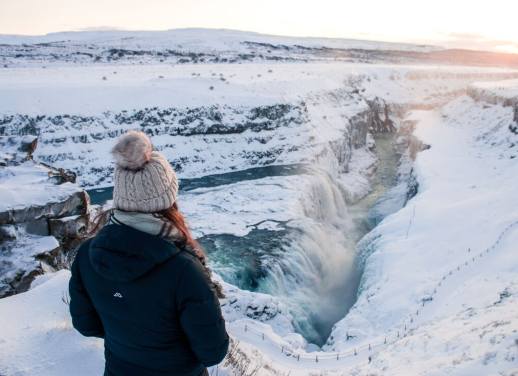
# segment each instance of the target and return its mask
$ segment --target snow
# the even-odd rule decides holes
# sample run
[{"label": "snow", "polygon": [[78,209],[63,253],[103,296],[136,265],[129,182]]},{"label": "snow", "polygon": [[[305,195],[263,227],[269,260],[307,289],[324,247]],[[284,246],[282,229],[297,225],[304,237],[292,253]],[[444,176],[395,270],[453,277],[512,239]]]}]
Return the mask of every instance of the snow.
[{"label": "snow", "polygon": [[[510,374],[517,368],[516,342],[518,294],[516,245],[518,229],[514,226],[490,252],[479,257],[518,216],[516,188],[518,139],[508,126],[514,122],[513,108],[501,101],[483,101],[491,97],[515,100],[518,88],[516,77],[516,70],[452,66],[339,63],[322,61],[309,63],[183,64],[127,65],[123,64],[15,66],[0,69],[0,115],[5,116],[85,116],[94,119],[89,124],[46,124],[39,129],[41,140],[35,158],[54,158],[57,166],[79,169],[84,186],[110,185],[93,172],[81,170],[84,165],[108,171],[109,150],[116,132],[139,127],[140,123],[119,124],[112,120],[123,111],[146,111],[153,107],[187,110],[204,106],[216,106],[232,125],[246,119],[245,114],[254,106],[288,104],[305,111],[284,127],[231,134],[181,136],[157,133],[152,141],[170,160],[189,158],[180,177],[196,177],[272,164],[310,163],[315,170],[291,176],[274,176],[188,191],[181,196],[180,207],[184,209],[197,235],[223,234],[246,235],[254,228],[281,229],[279,223],[313,231],[297,240],[310,248],[323,270],[345,275],[332,250],[347,249],[345,238],[355,232],[340,194],[354,203],[369,193],[376,158],[366,145],[351,149],[346,157],[333,152],[350,146],[349,120],[369,109],[367,101],[378,97],[386,100],[396,112],[412,110],[403,120],[416,123],[415,136],[432,147],[418,154],[412,166],[420,191],[404,208],[388,216],[359,243],[358,252],[365,269],[356,302],[346,316],[337,322],[324,349],[310,345],[295,331],[293,312],[286,303],[306,290],[284,285],[278,296],[248,292],[223,282],[228,296],[222,303],[230,332],[251,364],[264,366],[259,375],[288,373],[292,375],[327,374],[469,375]],[[62,271],[38,278],[30,291],[0,300],[0,318],[3,327],[0,342],[0,375],[89,375],[103,373],[103,341],[83,338],[72,329],[64,298],[70,273]],[[181,30],[159,34],[144,32],[131,35],[123,47],[170,47],[198,50],[242,51],[242,39],[311,46],[389,48],[394,45],[365,42],[267,37],[226,31],[214,36],[202,30]],[[73,184],[49,185],[47,171],[30,161],[22,165],[3,168],[0,173],[0,210],[44,204],[79,191]],[[129,35],[125,32],[99,33],[59,33],[41,37],[0,36],[0,43],[37,43],[68,40],[67,48],[94,44],[106,49]],[[57,245],[53,237],[25,237],[33,242],[23,248],[47,249]],[[314,305],[327,306],[330,297],[308,295]],[[299,254],[295,251],[281,261],[296,268]],[[394,204],[384,201],[380,210],[388,213]],[[305,283],[319,280],[312,273]],[[422,49],[414,46],[397,46],[403,49]],[[399,185],[398,198],[406,187]],[[314,245],[332,244],[321,249]],[[315,225],[325,221],[328,227]]]},{"label": "snow", "polygon": [[518,100],[518,80],[504,80],[500,81],[477,82],[473,84],[472,87],[479,90],[486,91],[497,96],[507,98],[513,98]]},{"label": "snow", "polygon": [[73,329],[68,311],[68,307],[63,300],[67,295],[68,280],[71,273],[63,270],[58,272],[46,282],[25,293],[0,300],[0,313],[2,317],[2,337],[0,341],[0,375],[69,375],[73,374],[92,375],[99,375],[103,373],[104,367],[104,346],[102,340],[94,339],[86,339]]},{"label": "snow", "polygon": [[[0,271],[0,292],[9,291],[11,283],[19,277],[21,279],[36,269],[41,268],[46,271],[47,267],[35,258],[36,256],[49,253],[55,250],[59,247],[58,241],[52,236],[40,236],[27,234],[23,229],[17,229],[12,226],[10,235],[14,237],[4,240],[0,249],[1,254]],[[3,232],[7,231],[5,227],[1,231]]]},{"label": "snow", "polygon": [[[496,68],[449,67],[424,65],[418,66],[402,66],[382,64],[335,63],[279,64],[272,63],[222,64],[192,64],[172,65],[155,63],[140,66],[112,65],[59,66],[0,69],[0,113],[5,114],[19,113],[37,115],[73,114],[98,115],[106,111],[114,112],[149,107],[178,107],[225,104],[234,106],[267,104],[296,101],[310,94],[320,94],[354,85],[366,88],[369,97],[390,95],[398,103],[429,101],[439,92],[454,92],[463,88],[474,79],[494,79],[501,75],[518,77],[516,71]],[[365,80],[374,81],[364,86]]]},{"label": "snow", "polygon": [[193,225],[193,231],[199,236],[210,234],[232,234],[238,236],[244,236],[264,221],[277,222],[287,222],[295,218],[304,217],[302,202],[305,190],[303,186],[308,184],[308,177],[303,175],[298,176],[278,177],[271,177],[252,181],[248,181],[212,188],[202,188],[193,190],[186,193],[179,199],[179,203]]},{"label": "snow", "polygon": [[28,161],[22,164],[14,166],[8,166],[0,169],[0,201],[0,212],[38,206],[44,206],[51,203],[64,201],[74,194],[82,191],[77,185],[68,182],[58,185],[49,178],[49,169],[32,161]]},{"label": "snow", "polygon": [[[416,135],[431,148],[418,154],[415,164],[420,190],[405,208],[385,219],[362,243],[370,245],[370,253],[365,249],[365,272],[358,302],[344,320],[338,323],[333,333],[335,350],[346,351],[380,339],[394,328],[403,329],[401,325],[415,307],[421,308],[421,298],[433,294],[433,289],[443,276],[460,265],[464,267],[446,280],[432,301],[427,303],[406,336],[374,351],[372,363],[367,363],[365,350],[356,357],[350,356],[334,364],[323,352],[304,355],[302,361],[283,355],[278,348],[282,345],[288,351],[300,352],[303,343],[286,333],[283,338],[269,326],[250,319],[241,318],[225,308],[231,334],[242,342],[241,349],[257,362],[269,364],[276,370],[291,370],[291,374],[308,374],[312,368],[334,373],[346,370],[352,374],[379,372],[388,374],[443,375],[483,375],[509,372],[516,367],[515,343],[511,333],[517,330],[518,285],[515,278],[518,268],[514,246],[518,237],[518,228],[510,229],[496,247],[479,261],[463,266],[474,255],[492,245],[505,227],[518,218],[518,200],[514,190],[518,167],[514,160],[501,154],[501,146],[486,142],[489,138],[501,138],[508,130],[504,127],[492,127],[484,121],[485,111],[500,111],[503,117],[509,115],[507,108],[498,106],[488,107],[465,96],[439,110],[415,111],[408,118],[417,121]],[[66,307],[61,301],[69,272],[62,271],[29,292],[0,300],[0,310],[7,329],[0,345],[5,372],[37,375],[66,374],[66,369],[80,357],[86,373],[98,371],[103,359],[100,341],[82,338],[70,328]],[[22,350],[44,361],[33,364],[18,356]],[[345,342],[345,328],[358,337]],[[48,341],[59,343],[60,352],[53,351]],[[311,363],[311,356],[321,356],[320,362]],[[488,127],[494,131],[487,135]]]},{"label": "snow", "polygon": [[338,181],[346,193],[347,201],[353,203],[358,201],[371,191],[371,183],[369,179],[375,171],[376,157],[368,150],[364,148],[354,150],[352,154],[348,172],[346,174],[342,174],[338,177]]},{"label": "snow", "polygon": [[[111,185],[111,158],[109,153],[114,137],[124,130],[147,128],[156,134],[152,140],[170,161],[182,166],[181,177],[195,177],[249,168],[259,165],[315,162],[331,141],[344,137],[343,129],[348,119],[369,109],[364,100],[380,97],[403,109],[416,106],[441,104],[465,91],[472,80],[492,80],[518,74],[511,70],[491,68],[383,65],[345,63],[271,64],[248,63],[244,64],[188,64],[176,66],[155,64],[139,66],[113,65],[58,66],[0,69],[0,112],[6,122],[5,134],[12,134],[34,120],[40,140],[34,157],[51,165],[76,171],[81,186],[96,187]],[[241,133],[181,136],[174,134],[174,130],[199,126],[200,120],[209,126],[214,120],[202,118],[186,125],[179,123],[180,118],[161,118],[155,113],[165,109],[177,111],[182,114],[197,108],[209,109],[222,114],[225,124],[247,123],[246,115],[259,105],[294,105],[293,115],[301,122],[262,132],[245,131]],[[146,124],[139,116],[129,117],[140,112],[167,127]],[[120,123],[119,116],[131,118],[126,122]]]},{"label": "snow", "polygon": [[[518,175],[518,164],[506,154],[508,146],[492,142],[491,139],[505,139],[511,135],[507,127],[497,125],[504,116],[510,120],[510,109],[498,105],[490,106],[475,102],[470,97],[462,97],[438,110],[413,112],[408,118],[418,121],[415,135],[432,148],[417,155],[415,167],[419,184],[419,193],[403,209],[387,218],[362,241],[365,263],[363,282],[357,303],[335,329],[333,349],[346,349],[352,344],[343,341],[346,331],[357,336],[351,343],[360,343],[367,338],[393,333],[396,328],[403,332],[402,325],[420,304],[422,299],[433,295],[434,288],[443,275],[452,270],[458,275],[441,288],[438,296],[424,307],[425,316],[406,342],[399,343],[382,351],[372,367],[387,369],[392,373],[431,374],[489,374],[498,370],[509,370],[516,366],[516,358],[510,355],[511,333],[517,322],[508,311],[516,301],[516,278],[518,264],[513,246],[518,238],[518,228],[511,229],[495,251],[478,264],[464,268],[465,262],[494,244],[503,230],[518,219],[518,198],[515,193],[515,180]],[[493,307],[499,293],[508,288],[512,297],[502,303],[506,308]],[[509,324],[504,334],[500,334],[491,323],[495,319]],[[484,336],[484,326],[488,335],[502,340],[487,340]],[[496,354],[485,358],[480,354]],[[464,267],[458,272],[457,265]]]},{"label": "snow", "polygon": [[0,35],[0,44],[47,43],[55,42],[86,43],[101,46],[115,46],[127,48],[137,48],[144,46],[151,49],[164,48],[175,48],[197,52],[214,51],[246,51],[243,45],[245,41],[293,46],[340,48],[400,50],[419,51],[429,51],[442,49],[438,47],[409,44],[333,38],[293,37],[278,36],[232,30],[219,29],[187,28],[164,31],[103,31],[61,32],[38,36]]}]

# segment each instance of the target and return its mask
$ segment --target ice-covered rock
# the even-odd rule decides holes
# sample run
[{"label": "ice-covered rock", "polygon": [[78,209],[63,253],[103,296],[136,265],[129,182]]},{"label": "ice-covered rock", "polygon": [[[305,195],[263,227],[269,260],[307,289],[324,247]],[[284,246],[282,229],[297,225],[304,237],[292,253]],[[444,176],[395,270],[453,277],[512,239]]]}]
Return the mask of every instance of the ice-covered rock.
[{"label": "ice-covered rock", "polygon": [[[2,139],[5,150],[5,165],[0,167],[0,235],[0,297],[26,290],[35,276],[46,271],[63,267],[63,254],[69,250],[68,244],[58,241],[56,237],[61,240],[81,237],[80,233],[87,223],[87,213],[89,202],[87,193],[70,180],[72,175],[63,170],[54,169],[31,160],[37,143],[37,138],[25,136],[20,138],[12,137]],[[66,221],[66,225],[58,225]]]},{"label": "ice-covered rock", "polygon": [[59,256],[61,249],[59,242],[52,236],[44,236],[32,235],[25,232],[23,226],[15,225],[10,225],[6,226],[0,226],[0,231],[4,234],[0,240],[0,298],[27,290],[34,277],[46,271],[52,271],[57,266],[56,260]]}]

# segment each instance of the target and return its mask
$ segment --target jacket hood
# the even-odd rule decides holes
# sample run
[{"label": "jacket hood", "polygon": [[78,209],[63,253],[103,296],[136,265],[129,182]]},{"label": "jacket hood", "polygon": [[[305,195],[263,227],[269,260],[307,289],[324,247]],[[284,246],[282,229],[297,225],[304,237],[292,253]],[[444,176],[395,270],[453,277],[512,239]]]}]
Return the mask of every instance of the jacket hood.
[{"label": "jacket hood", "polygon": [[138,278],[149,272],[158,265],[181,252],[180,249],[170,242],[157,236],[146,233],[125,225],[111,224],[101,229],[97,235],[91,240],[89,253],[92,266],[95,271],[107,279],[122,282],[130,281]]}]

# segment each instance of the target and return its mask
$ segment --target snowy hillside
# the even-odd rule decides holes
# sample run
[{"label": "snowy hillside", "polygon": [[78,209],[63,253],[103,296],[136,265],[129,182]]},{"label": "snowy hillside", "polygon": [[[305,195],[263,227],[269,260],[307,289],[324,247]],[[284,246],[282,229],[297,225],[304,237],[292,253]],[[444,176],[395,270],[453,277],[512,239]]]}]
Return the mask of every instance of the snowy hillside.
[{"label": "snowy hillside", "polygon": [[518,58],[514,55],[510,54],[464,50],[450,50],[435,46],[346,39],[286,37],[231,30],[195,29],[175,29],[166,31],[93,31],[52,33],[42,36],[30,36],[0,35],[0,67],[26,66],[71,65],[141,64],[159,63],[174,64],[211,64],[215,63],[236,64],[255,62],[313,62],[318,61],[416,63],[431,63],[518,67]]},{"label": "snowy hillside", "polygon": [[[181,180],[179,204],[208,254],[210,265],[224,285],[227,297],[220,302],[236,347],[217,374],[287,375],[511,375],[518,368],[517,337],[518,260],[514,247],[518,238],[518,197],[515,191],[518,173],[518,71],[509,68],[430,64],[409,55],[393,64],[394,53],[436,53],[437,48],[356,41],[274,37],[233,31],[177,30],[165,32],[103,32],[61,33],[40,37],[0,36],[0,116],[0,195],[0,257],[0,286],[7,297],[0,299],[0,318],[5,328],[0,339],[0,375],[69,375],[77,361],[84,365],[73,374],[89,375],[102,373],[103,341],[83,338],[72,329],[65,301],[69,272],[63,269],[95,208],[88,204],[83,188],[88,190],[92,202],[110,206],[113,165],[109,151],[116,138],[130,128],[143,130],[175,167]],[[328,49],[381,51],[384,57],[335,59]],[[38,140],[28,155],[18,156],[25,139]],[[77,182],[50,179],[56,174],[77,177]],[[34,244],[51,249],[44,257]]]},{"label": "snowy hillside", "polygon": [[142,45],[155,50],[164,47],[178,47],[200,52],[207,50],[237,52],[243,45],[243,40],[247,40],[253,43],[287,46],[299,46],[309,48],[323,47],[344,49],[348,48],[365,49],[404,50],[426,51],[438,49],[438,47],[422,45],[347,39],[306,37],[308,38],[267,35],[251,32],[221,29],[217,30],[197,28],[188,28],[184,29],[174,29],[166,31],[99,31],[65,32],[53,33],[41,36],[30,36],[0,35],[0,44],[19,45],[25,43],[31,43],[36,44],[68,41],[74,43],[90,43],[96,46],[109,46],[119,40],[124,40],[128,47],[136,48]]}]

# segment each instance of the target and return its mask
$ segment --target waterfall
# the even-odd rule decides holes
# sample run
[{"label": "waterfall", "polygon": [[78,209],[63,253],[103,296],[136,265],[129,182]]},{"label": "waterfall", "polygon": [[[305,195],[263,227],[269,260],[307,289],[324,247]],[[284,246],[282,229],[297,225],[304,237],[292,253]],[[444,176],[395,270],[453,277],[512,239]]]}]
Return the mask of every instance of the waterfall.
[{"label": "waterfall", "polygon": [[348,214],[344,195],[328,174],[323,171],[315,170],[306,177],[310,180],[309,190],[302,195],[302,201],[305,217],[291,221],[287,224],[291,230],[283,247],[282,254],[270,267],[267,277],[261,280],[258,290],[272,294],[282,298],[293,316],[296,329],[310,341],[318,345],[322,345],[331,331],[333,324],[343,317],[354,302],[360,275],[355,263],[355,250],[356,230]]}]

